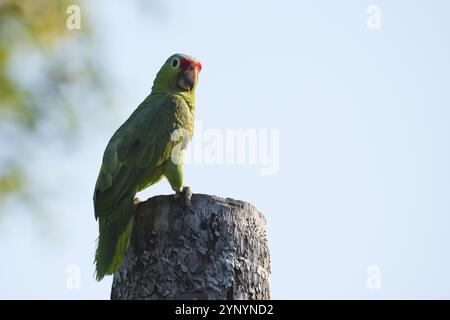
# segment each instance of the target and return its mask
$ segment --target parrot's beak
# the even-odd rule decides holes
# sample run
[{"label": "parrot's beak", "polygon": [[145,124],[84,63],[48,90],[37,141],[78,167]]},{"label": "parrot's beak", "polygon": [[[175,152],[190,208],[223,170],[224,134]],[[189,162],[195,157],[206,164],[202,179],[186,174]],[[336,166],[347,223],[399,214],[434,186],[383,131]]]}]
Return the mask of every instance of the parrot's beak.
[{"label": "parrot's beak", "polygon": [[189,63],[180,74],[179,76],[178,85],[185,90],[191,91],[195,86],[198,77],[198,73],[199,73],[201,69],[201,65],[198,63]]}]

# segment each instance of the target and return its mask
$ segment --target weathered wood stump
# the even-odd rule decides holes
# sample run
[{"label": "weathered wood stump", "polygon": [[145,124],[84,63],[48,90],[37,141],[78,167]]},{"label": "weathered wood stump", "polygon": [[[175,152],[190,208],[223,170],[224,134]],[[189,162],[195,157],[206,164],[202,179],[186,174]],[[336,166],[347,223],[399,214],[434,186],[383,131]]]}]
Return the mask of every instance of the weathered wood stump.
[{"label": "weathered wood stump", "polygon": [[270,269],[270,255],[265,233],[265,218],[250,203],[195,193],[192,198],[194,212],[189,211],[171,196],[156,196],[138,204],[136,209],[133,236],[130,246],[120,270],[114,276],[111,294],[111,299],[270,299],[269,277]]}]

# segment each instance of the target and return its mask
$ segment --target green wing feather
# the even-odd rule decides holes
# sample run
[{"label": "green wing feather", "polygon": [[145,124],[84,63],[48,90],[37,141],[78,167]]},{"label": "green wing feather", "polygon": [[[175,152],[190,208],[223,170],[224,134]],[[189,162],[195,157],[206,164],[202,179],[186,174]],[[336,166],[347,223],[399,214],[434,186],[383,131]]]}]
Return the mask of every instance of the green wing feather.
[{"label": "green wing feather", "polygon": [[177,114],[178,110],[184,109],[184,100],[176,96],[154,97],[150,94],[141,104],[130,117],[116,132],[111,139],[105,151],[101,168],[97,181],[94,196],[95,217],[99,219],[99,236],[96,254],[96,276],[99,281],[107,274],[113,274],[119,269],[130,241],[133,223],[133,201],[138,188],[146,174],[169,159],[173,144],[171,137],[172,132],[181,125]]}]

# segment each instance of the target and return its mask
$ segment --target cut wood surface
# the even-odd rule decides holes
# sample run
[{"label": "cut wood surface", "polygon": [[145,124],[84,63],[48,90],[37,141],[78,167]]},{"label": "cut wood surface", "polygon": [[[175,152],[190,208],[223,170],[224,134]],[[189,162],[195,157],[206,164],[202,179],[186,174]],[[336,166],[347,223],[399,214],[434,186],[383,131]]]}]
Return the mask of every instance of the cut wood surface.
[{"label": "cut wood surface", "polygon": [[156,196],[137,204],[132,241],[120,270],[114,276],[111,294],[111,299],[270,299],[269,277],[270,271],[270,260],[268,244],[266,238],[266,222],[264,216],[253,206],[246,202],[201,194],[194,194],[192,198],[193,212],[187,209],[171,195]]}]

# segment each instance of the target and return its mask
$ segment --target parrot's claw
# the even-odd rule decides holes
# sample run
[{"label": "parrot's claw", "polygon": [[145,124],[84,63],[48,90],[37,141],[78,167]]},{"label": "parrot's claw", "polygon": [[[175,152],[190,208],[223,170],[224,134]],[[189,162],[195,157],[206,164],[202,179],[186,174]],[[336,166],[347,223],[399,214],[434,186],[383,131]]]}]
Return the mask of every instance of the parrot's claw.
[{"label": "parrot's claw", "polygon": [[138,206],[141,201],[138,197],[134,197],[133,204],[134,210],[136,210]]},{"label": "parrot's claw", "polygon": [[174,196],[175,199],[177,200],[181,199],[184,200],[184,206],[192,213],[194,213],[194,211],[191,200],[192,198],[192,192],[190,188],[191,187],[186,186],[184,187],[183,187],[181,191],[177,191]]}]

